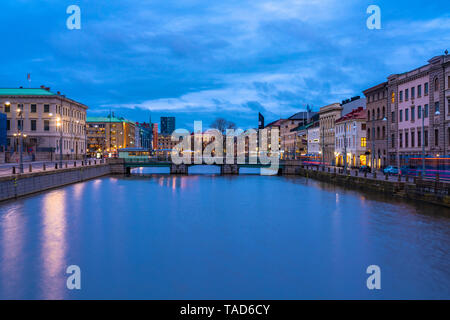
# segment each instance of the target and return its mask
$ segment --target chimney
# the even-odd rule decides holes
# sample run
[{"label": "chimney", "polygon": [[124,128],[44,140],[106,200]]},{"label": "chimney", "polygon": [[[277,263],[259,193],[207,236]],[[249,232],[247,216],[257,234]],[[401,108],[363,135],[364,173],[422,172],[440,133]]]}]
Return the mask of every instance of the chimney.
[{"label": "chimney", "polygon": [[60,91],[57,91],[57,95],[60,95],[61,94]]},{"label": "chimney", "polygon": [[41,85],[40,88],[43,89],[46,87],[43,85]]},{"label": "chimney", "polygon": [[46,91],[50,91],[50,87],[46,87],[45,89]]}]

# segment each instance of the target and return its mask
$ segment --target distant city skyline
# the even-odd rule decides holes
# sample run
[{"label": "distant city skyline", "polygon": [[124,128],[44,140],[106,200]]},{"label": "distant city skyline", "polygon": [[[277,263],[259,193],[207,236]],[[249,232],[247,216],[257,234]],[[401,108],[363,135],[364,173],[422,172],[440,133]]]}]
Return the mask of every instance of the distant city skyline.
[{"label": "distant city skyline", "polygon": [[105,5],[84,0],[76,2],[81,9],[81,30],[66,29],[66,4],[55,0],[37,3],[6,0],[1,3],[0,18],[9,31],[4,36],[4,42],[10,45],[0,53],[3,63],[0,75],[0,87],[37,87],[45,85],[89,106],[89,115],[102,116],[112,110],[133,121],[145,121],[151,115],[154,121],[162,116],[176,116],[178,128],[192,129],[194,120],[201,120],[208,126],[218,116],[223,117],[242,128],[258,127],[258,111],[263,114],[267,123],[303,111],[308,103],[317,111],[320,107],[358,95],[364,90],[386,80],[386,76],[415,68],[431,57],[443,54],[450,42],[450,3],[442,0],[430,2],[401,0],[395,2],[382,0],[375,3],[381,8],[382,30],[369,30],[366,26],[368,1],[350,0],[297,1],[289,0],[255,2],[233,0],[205,5],[203,1],[130,1]]}]

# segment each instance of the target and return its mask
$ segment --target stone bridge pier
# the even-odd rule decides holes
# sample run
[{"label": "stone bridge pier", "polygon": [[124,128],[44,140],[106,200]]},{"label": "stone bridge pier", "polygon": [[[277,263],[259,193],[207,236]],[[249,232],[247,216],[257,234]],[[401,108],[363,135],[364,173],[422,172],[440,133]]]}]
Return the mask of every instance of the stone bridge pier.
[{"label": "stone bridge pier", "polygon": [[175,164],[171,164],[170,167],[170,174],[176,174],[187,175],[188,173],[188,166],[184,164],[177,165]]},{"label": "stone bridge pier", "polygon": [[238,175],[239,173],[239,165],[235,164],[222,164],[220,167],[221,171],[221,175]]}]

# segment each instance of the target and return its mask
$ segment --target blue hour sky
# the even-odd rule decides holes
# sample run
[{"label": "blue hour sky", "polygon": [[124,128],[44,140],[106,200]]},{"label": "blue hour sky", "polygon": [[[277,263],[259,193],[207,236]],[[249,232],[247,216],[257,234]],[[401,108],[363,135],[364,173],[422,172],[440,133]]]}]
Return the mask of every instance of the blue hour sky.
[{"label": "blue hour sky", "polygon": [[[43,84],[89,106],[89,115],[106,115],[110,108],[117,114],[136,121],[152,120],[157,123],[162,115],[177,116],[177,127],[191,129],[195,120],[203,120],[206,127],[219,115],[244,128],[257,126],[258,110],[264,114],[267,122],[302,111],[308,103],[316,108],[357,95],[362,95],[361,91],[385,80],[388,75],[402,72],[426,64],[427,60],[450,49],[450,1],[442,0],[377,1],[347,0],[229,0],[219,1],[175,0],[131,0],[123,1],[101,0],[2,0],[0,6],[0,20],[2,36],[0,87],[38,87]],[[66,8],[73,3],[81,8],[81,30],[67,30],[66,25]],[[382,30],[370,30],[366,27],[367,7],[372,4],[380,5]],[[27,73],[31,73],[32,83],[26,81]]]}]

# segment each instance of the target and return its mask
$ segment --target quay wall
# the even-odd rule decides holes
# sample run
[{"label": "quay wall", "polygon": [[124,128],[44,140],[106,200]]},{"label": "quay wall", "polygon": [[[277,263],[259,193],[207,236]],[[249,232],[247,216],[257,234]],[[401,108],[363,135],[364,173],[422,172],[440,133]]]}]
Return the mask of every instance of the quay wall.
[{"label": "quay wall", "polygon": [[324,171],[316,167],[312,168],[304,167],[296,164],[288,165],[287,163],[281,171],[281,175],[297,175],[350,188],[366,191],[378,192],[400,198],[427,202],[450,208],[450,183],[445,182],[416,179],[409,181],[396,181],[370,178],[371,174],[366,177],[362,174],[357,176],[341,174],[327,169]]},{"label": "quay wall", "polygon": [[99,165],[86,166],[41,172],[18,174],[5,177],[0,177],[0,201],[12,199],[42,191],[63,186],[70,184],[84,181],[102,176],[109,175],[111,171],[109,164],[97,164]]}]

